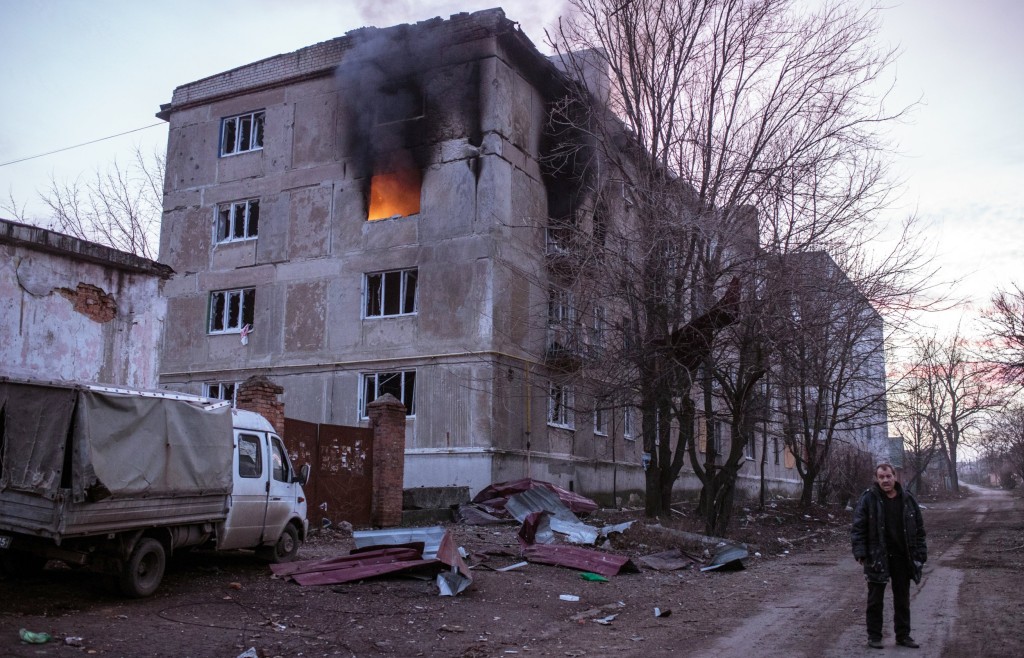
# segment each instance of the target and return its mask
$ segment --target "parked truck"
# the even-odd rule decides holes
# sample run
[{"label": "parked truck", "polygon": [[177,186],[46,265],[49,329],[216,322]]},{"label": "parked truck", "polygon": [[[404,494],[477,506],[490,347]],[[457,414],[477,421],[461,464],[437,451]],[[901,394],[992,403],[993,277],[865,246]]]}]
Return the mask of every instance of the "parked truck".
[{"label": "parked truck", "polygon": [[170,392],[148,392],[96,385],[46,382],[0,377],[0,564],[13,574],[42,569],[51,560],[60,560],[74,568],[85,568],[112,576],[126,596],[146,597],[158,589],[167,560],[177,550],[200,547],[219,550],[250,549],[271,563],[293,559],[308,531],[304,486],[309,476],[309,464],[295,472],[283,443],[270,423],[257,413],[232,409],[230,403]]}]

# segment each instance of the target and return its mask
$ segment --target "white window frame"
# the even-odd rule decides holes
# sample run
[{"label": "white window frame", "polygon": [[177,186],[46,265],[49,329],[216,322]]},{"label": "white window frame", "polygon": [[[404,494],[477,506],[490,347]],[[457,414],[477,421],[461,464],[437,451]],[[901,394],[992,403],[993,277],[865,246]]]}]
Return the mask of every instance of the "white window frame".
[{"label": "white window frame", "polygon": [[[418,268],[405,269],[368,273],[363,276],[363,299],[362,306],[364,319],[407,316],[417,314],[418,280]],[[397,300],[399,308],[398,312],[388,312],[388,296],[393,293],[396,283],[398,287]],[[375,298],[378,306],[376,312],[372,312],[371,305]]]},{"label": "white window frame", "polygon": [[[398,376],[398,391],[400,395],[396,397],[406,405],[406,418],[415,418],[415,404],[416,370],[411,370],[384,371],[361,373],[357,400],[359,418],[363,420],[368,419],[367,405],[382,395],[381,389],[382,379]],[[373,389],[372,398],[368,400],[368,389],[371,385]],[[390,380],[384,384],[389,388]]]},{"label": "white window frame", "polygon": [[627,406],[624,408],[623,425],[623,436],[625,440],[635,441],[636,437],[634,410],[632,406]]},{"label": "white window frame", "polygon": [[597,436],[607,437],[609,435],[610,417],[610,410],[603,408],[599,405],[594,410],[594,434]]},{"label": "white window frame", "polygon": [[[254,323],[253,318],[255,310],[255,288],[242,288],[230,290],[213,291],[209,292],[208,315],[208,329],[207,333],[212,335],[241,333],[244,327],[248,325],[250,329]],[[238,307],[236,324],[230,324],[232,303],[237,300]],[[217,307],[217,301],[218,297],[223,297],[223,302],[219,313]],[[220,323],[216,322],[219,314],[220,318]],[[215,328],[215,324],[220,324],[220,328]],[[247,306],[246,301],[247,297],[250,301]]]},{"label": "white window frame", "polygon": [[203,397],[214,399],[230,401],[232,407],[237,407],[237,392],[240,382],[207,382],[203,384]]},{"label": "white window frame", "polygon": [[573,392],[570,386],[551,381],[549,388],[547,421],[548,425],[565,429],[574,429],[573,409]]},{"label": "white window frame", "polygon": [[573,295],[571,291],[562,288],[554,287],[549,288],[548,323],[550,327],[562,327],[571,328],[575,320],[575,311],[573,305]]},{"label": "white window frame", "polygon": [[[214,225],[214,241],[219,244],[256,239],[258,237],[259,209],[260,204],[257,198],[226,203],[218,205]],[[241,236],[235,235],[241,226]]]},{"label": "white window frame", "polygon": [[[220,143],[220,158],[263,149],[263,145],[265,126],[265,110],[258,110],[228,117],[221,118]],[[249,130],[248,139],[243,139],[243,130],[239,129],[248,121]]]}]

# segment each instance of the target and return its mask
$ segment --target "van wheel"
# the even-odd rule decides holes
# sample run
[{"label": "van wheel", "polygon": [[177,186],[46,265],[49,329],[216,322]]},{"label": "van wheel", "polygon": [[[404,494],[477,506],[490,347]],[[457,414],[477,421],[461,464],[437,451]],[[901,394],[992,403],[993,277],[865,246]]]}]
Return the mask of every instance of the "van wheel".
[{"label": "van wheel", "polygon": [[297,555],[300,544],[298,537],[298,533],[294,525],[288,524],[284,528],[280,536],[274,546],[269,546],[261,547],[258,551],[258,556],[272,563],[278,563],[290,561]]},{"label": "van wheel", "polygon": [[119,583],[121,592],[126,596],[134,598],[141,598],[149,596],[155,592],[162,580],[166,564],[166,554],[162,544],[154,538],[143,538],[136,545],[120,576]]}]

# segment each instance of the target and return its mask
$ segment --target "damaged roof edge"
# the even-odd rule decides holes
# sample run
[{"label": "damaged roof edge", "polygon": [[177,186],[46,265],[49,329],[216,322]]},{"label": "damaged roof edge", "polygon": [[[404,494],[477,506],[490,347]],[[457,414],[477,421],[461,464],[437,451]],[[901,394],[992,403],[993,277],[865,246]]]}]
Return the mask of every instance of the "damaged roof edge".
[{"label": "damaged roof edge", "polygon": [[127,252],[40,227],[4,219],[0,219],[0,243],[9,243],[40,251],[73,258],[124,271],[153,275],[165,279],[170,279],[174,272],[172,268],[167,265]]},{"label": "damaged roof edge", "polygon": [[[452,29],[453,43],[462,43],[485,37],[496,39],[524,69],[531,72],[549,90],[564,89],[567,77],[555,67],[520,28],[518,23],[508,19],[500,7],[469,13],[452,14],[447,20],[437,17],[410,24],[401,24],[384,28],[364,27],[349,31],[343,36],[311,45],[289,53],[279,54],[178,86],[173,92],[171,102],[162,104],[155,116],[167,122],[174,112],[241,94],[263,91],[304,80],[332,74],[343,60],[344,55],[362,40],[378,37],[396,37],[411,29],[427,30],[445,28]],[[478,31],[465,29],[474,25]]]}]

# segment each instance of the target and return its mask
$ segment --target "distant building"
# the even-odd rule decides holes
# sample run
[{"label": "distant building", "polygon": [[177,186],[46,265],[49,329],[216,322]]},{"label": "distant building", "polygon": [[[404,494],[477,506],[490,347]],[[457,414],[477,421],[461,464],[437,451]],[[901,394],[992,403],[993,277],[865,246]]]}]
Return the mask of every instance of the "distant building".
[{"label": "distant building", "polygon": [[49,230],[12,221],[0,220],[0,375],[51,380],[97,382],[152,389],[157,383],[157,363],[166,307],[161,288],[172,273],[170,268],[157,262]]}]

